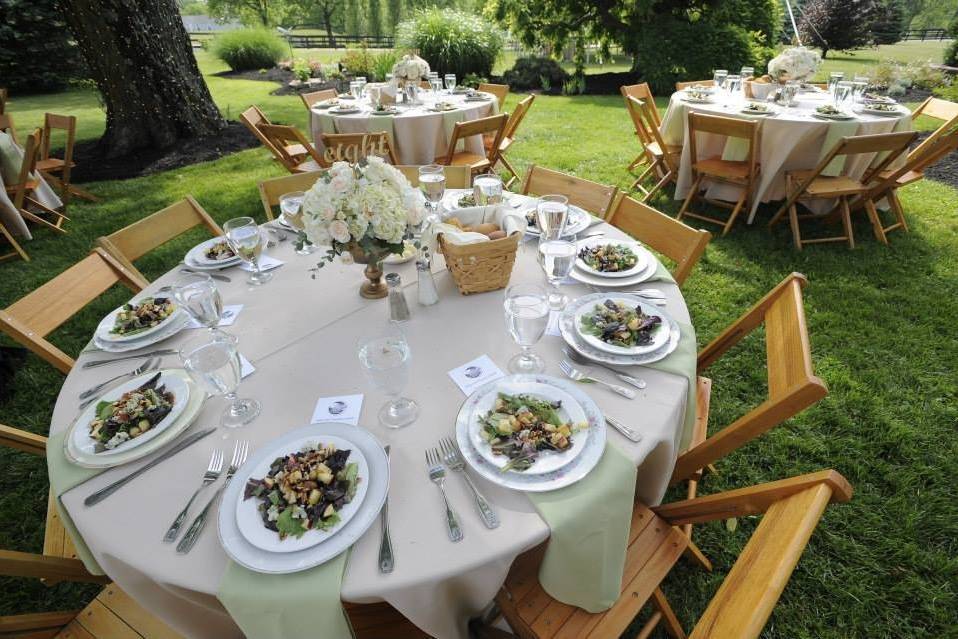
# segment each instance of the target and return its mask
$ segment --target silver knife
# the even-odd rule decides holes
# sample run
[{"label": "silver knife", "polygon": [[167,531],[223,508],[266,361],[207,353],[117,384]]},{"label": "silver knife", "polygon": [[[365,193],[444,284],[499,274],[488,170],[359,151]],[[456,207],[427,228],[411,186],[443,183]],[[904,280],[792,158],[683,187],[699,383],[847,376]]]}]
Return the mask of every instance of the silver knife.
[{"label": "silver knife", "polygon": [[618,420],[608,415],[604,415],[605,421],[611,426],[620,432],[624,436],[634,442],[641,442],[642,436],[638,433]]},{"label": "silver knife", "polygon": [[[394,565],[394,559],[388,525],[388,494],[381,511],[382,534],[379,555],[379,570],[383,573],[389,573],[393,571]],[[390,451],[390,446],[386,444],[385,449],[388,459]]]},{"label": "silver knife", "polygon": [[91,506],[100,502],[124,485],[148,470],[185,449],[214,432],[217,428],[211,427],[194,433],[183,439],[167,451],[144,466],[88,496],[84,501],[85,506]]},{"label": "silver knife", "polygon": [[84,369],[89,369],[131,359],[145,358],[172,355],[177,354],[179,350],[173,349],[163,349],[142,353],[126,355],[107,360],[99,360],[86,362],[80,367]]}]

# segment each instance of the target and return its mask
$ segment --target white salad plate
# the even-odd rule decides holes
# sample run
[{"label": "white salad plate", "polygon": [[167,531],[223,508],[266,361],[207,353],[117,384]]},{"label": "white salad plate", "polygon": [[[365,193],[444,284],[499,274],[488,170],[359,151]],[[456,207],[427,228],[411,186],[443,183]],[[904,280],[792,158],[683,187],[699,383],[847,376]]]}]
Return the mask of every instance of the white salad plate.
[{"label": "white salad plate", "polygon": [[699,98],[693,97],[686,94],[681,99],[687,103],[696,104],[710,104],[714,102],[711,97]]},{"label": "white salad plate", "polygon": [[195,383],[183,369],[162,369],[160,382],[175,394],[174,407],[168,416],[144,435],[130,440],[110,451],[95,452],[95,440],[89,436],[89,425],[95,415],[96,407],[100,400],[109,401],[117,399],[124,393],[141,385],[157,372],[149,372],[103,394],[100,399],[92,403],[78,416],[64,440],[64,448],[67,458],[77,465],[88,468],[106,468],[128,463],[149,455],[166,445],[192,424],[203,405],[205,394],[196,387]]},{"label": "white salad plate", "polygon": [[220,242],[226,243],[226,239],[222,236],[218,236],[205,241],[192,248],[186,255],[186,261],[201,267],[209,267],[222,268],[239,264],[243,261],[236,255],[230,258],[219,260],[210,259],[205,256],[205,252],[211,247]]},{"label": "white salad plate", "polygon": [[[585,423],[587,419],[585,412],[572,396],[554,385],[531,381],[506,378],[499,383],[487,388],[487,392],[468,405],[473,414],[467,417],[469,439],[474,449],[490,464],[501,471],[510,461],[507,456],[494,454],[490,444],[483,438],[480,419],[493,409],[499,393],[514,395],[529,395],[542,400],[562,403],[557,412],[562,420],[573,425]],[[553,472],[572,462],[583,451],[585,442],[588,437],[588,431],[575,432],[572,437],[573,445],[571,449],[562,452],[552,451],[541,451],[533,465],[520,473],[527,475],[533,475]]]},{"label": "white salad plate", "polygon": [[[584,304],[576,304],[577,308],[574,313],[575,329],[582,341],[596,349],[613,354],[630,356],[645,355],[660,349],[667,344],[670,332],[667,316],[660,308],[649,303],[639,296],[607,294],[602,296],[597,300]],[[638,306],[644,315],[659,317],[661,321],[659,325],[651,334],[652,341],[648,344],[625,347],[610,344],[597,337],[586,332],[583,324],[585,316],[593,312],[596,306],[603,304],[606,300],[611,300],[618,303],[623,303],[633,307]]]},{"label": "white salad plate", "polygon": [[[160,296],[174,302],[174,312],[155,326],[133,334],[123,335],[112,334],[111,331],[115,325],[118,314],[123,310],[123,306],[116,308],[102,319],[95,330],[94,336],[98,341],[110,344],[141,343],[151,343],[150,338],[160,333],[167,327],[186,316],[185,312],[177,307],[171,295]],[[131,299],[129,304],[140,304],[143,300],[158,297],[154,294],[143,294]]]},{"label": "white salad plate", "polygon": [[359,113],[361,111],[360,107],[356,106],[338,106],[330,109],[329,112],[334,114],[338,114],[342,115]]},{"label": "white salad plate", "polygon": [[658,269],[658,259],[643,246],[637,245],[635,251],[646,264],[645,269],[627,277],[613,278],[597,275],[585,271],[576,265],[570,274],[572,279],[585,284],[601,288],[632,286],[645,282],[654,276]]},{"label": "white salad plate", "polygon": [[855,119],[853,115],[843,112],[835,114],[820,113],[816,111],[811,114],[815,118],[826,120],[839,121],[843,121]]},{"label": "white salad plate", "polygon": [[264,457],[254,466],[246,466],[241,477],[233,477],[245,486],[249,478],[264,478],[276,458],[297,452],[308,445],[320,444],[324,445],[333,444],[337,450],[350,450],[350,455],[347,459],[347,463],[354,462],[358,465],[357,476],[359,480],[353,499],[337,512],[342,521],[330,530],[309,530],[300,538],[291,537],[281,540],[277,532],[267,529],[264,524],[258,508],[261,501],[256,498],[244,499],[245,490],[238,494],[235,511],[237,524],[242,535],[247,541],[261,550],[278,553],[285,553],[301,551],[327,541],[342,529],[358,512],[367,492],[368,486],[369,467],[362,452],[349,441],[333,435],[324,435],[319,438],[315,435],[309,435],[279,447],[273,445],[266,447],[271,454]]},{"label": "white salad plate", "polygon": [[[575,235],[587,229],[592,223],[592,217],[589,213],[578,207],[570,204],[568,207],[568,217],[565,228],[563,233],[563,237]],[[537,237],[541,234],[536,224],[526,226],[526,234]],[[529,202],[532,205],[521,210],[521,214],[525,216],[530,212],[534,212],[536,207],[537,200],[533,199]]]},{"label": "white salad plate", "polygon": [[777,114],[777,110],[767,106],[767,110],[762,111],[743,108],[739,110],[739,113],[746,116],[759,117],[765,117]]},{"label": "white salad plate", "polygon": [[608,245],[613,245],[630,249],[637,257],[636,265],[623,271],[613,272],[605,272],[592,268],[580,257],[576,258],[575,266],[584,272],[602,278],[623,278],[633,276],[642,272],[647,269],[650,255],[648,251],[642,250],[640,243],[629,240],[619,240],[601,237],[591,237],[577,241],[577,257],[583,250]]},{"label": "white salad plate", "polygon": [[389,460],[380,442],[365,429],[339,423],[326,423],[306,426],[290,431],[254,452],[224,491],[222,504],[235,504],[244,490],[247,478],[264,460],[273,461],[279,452],[291,450],[295,443],[307,438],[317,441],[333,436],[348,442],[350,449],[360,451],[368,463],[366,496],[354,516],[325,543],[294,552],[278,553],[263,550],[249,543],[240,532],[234,507],[220,508],[218,512],[218,533],[222,546],[230,558],[249,570],[270,574],[285,574],[305,570],[326,562],[351,547],[375,521],[386,499],[389,483]]},{"label": "white salad plate", "polygon": [[[896,105],[887,104],[890,106],[895,106],[894,110],[885,110],[877,109],[866,104],[858,108],[856,112],[872,115],[891,117],[895,117],[902,116],[904,113],[901,108]],[[882,103],[874,103],[878,105]]]},{"label": "white salad plate", "polygon": [[[464,402],[457,416],[456,427],[457,444],[467,464],[477,473],[492,483],[511,489],[528,492],[545,492],[559,489],[574,484],[589,474],[603,456],[606,440],[606,424],[601,410],[587,394],[570,381],[545,375],[513,375],[491,382],[478,389]],[[476,406],[490,393],[495,393],[500,386],[511,383],[534,383],[555,387],[572,397],[585,416],[588,427],[581,432],[587,436],[581,450],[568,462],[552,472],[532,474],[515,471],[501,471],[498,465],[489,462],[473,445],[469,433],[471,418],[476,413]]]},{"label": "white salad plate", "polygon": [[189,325],[191,319],[182,309],[178,309],[176,312],[158,326],[156,331],[148,335],[138,334],[139,339],[119,342],[101,339],[99,333],[109,319],[109,324],[106,329],[107,333],[113,324],[113,314],[104,319],[98,327],[93,338],[94,345],[101,350],[108,352],[121,353],[137,350],[151,346],[172,337]]}]

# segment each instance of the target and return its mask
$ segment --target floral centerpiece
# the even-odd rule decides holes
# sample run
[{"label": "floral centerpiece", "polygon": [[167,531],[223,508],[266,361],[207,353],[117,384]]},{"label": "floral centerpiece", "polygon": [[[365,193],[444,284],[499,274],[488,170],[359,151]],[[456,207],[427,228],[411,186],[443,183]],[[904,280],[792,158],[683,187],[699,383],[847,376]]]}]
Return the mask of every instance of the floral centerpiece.
[{"label": "floral centerpiece", "polygon": [[402,57],[392,68],[393,77],[401,82],[408,81],[412,81],[417,82],[428,75],[430,71],[430,66],[425,60],[414,54],[407,54]]},{"label": "floral centerpiece", "polygon": [[365,297],[383,297],[388,293],[381,281],[383,259],[392,254],[403,254],[406,240],[412,237],[412,227],[420,226],[425,216],[424,198],[419,190],[413,188],[401,172],[378,157],[371,156],[358,164],[335,162],[306,193],[303,203],[304,231],[314,245],[330,246],[324,260],[331,263],[338,255],[344,263],[366,263],[365,275],[369,281],[364,283],[359,292]]},{"label": "floral centerpiece", "polygon": [[818,53],[805,47],[792,47],[784,50],[769,62],[768,67],[769,75],[776,81],[783,84],[789,80],[803,82],[815,74],[821,62],[821,58]]}]

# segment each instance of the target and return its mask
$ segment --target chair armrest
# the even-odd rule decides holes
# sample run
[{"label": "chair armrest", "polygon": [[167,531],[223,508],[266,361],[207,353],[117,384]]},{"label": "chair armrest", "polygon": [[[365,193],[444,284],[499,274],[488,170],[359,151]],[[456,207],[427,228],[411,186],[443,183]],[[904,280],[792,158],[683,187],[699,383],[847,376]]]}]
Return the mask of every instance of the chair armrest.
[{"label": "chair armrest", "polygon": [[0,425],[0,446],[17,449],[26,452],[41,456],[45,456],[47,439],[46,437],[1,424]]}]

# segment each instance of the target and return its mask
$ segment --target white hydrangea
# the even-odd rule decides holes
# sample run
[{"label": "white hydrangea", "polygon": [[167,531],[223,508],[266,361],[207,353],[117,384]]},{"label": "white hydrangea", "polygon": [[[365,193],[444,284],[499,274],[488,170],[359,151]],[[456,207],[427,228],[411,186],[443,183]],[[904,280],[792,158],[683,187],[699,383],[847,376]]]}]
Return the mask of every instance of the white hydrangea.
[{"label": "white hydrangea", "polygon": [[428,62],[418,56],[406,54],[393,66],[392,71],[394,78],[406,80],[413,80],[417,81],[429,74],[430,68]]},{"label": "white hydrangea", "polygon": [[775,79],[782,80],[786,79],[800,81],[806,80],[815,74],[821,62],[821,58],[817,52],[805,47],[792,47],[782,51],[779,55],[770,61],[768,65],[768,73]]}]

